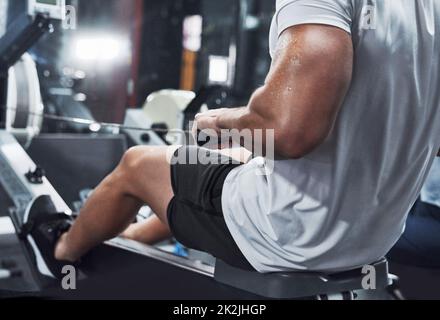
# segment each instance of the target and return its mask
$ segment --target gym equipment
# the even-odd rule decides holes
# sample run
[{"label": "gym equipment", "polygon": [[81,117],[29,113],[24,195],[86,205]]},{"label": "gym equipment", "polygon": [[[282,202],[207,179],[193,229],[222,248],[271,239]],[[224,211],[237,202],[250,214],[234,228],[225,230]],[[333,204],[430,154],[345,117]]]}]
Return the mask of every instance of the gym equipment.
[{"label": "gym equipment", "polygon": [[18,139],[27,142],[40,132],[41,118],[32,117],[33,113],[38,114],[42,112],[43,108],[41,101],[40,89],[37,72],[33,60],[26,52],[46,33],[53,29],[52,21],[63,19],[65,11],[65,0],[28,0],[28,11],[15,20],[0,41],[0,128],[5,128],[15,133]]},{"label": "gym equipment", "polygon": [[53,19],[63,20],[65,15],[65,0],[28,0],[28,13],[30,16],[34,16],[38,14],[42,14],[50,17]]},{"label": "gym equipment", "polygon": [[[226,88],[219,85],[211,85],[209,86],[202,86],[197,93],[179,90],[162,90],[151,94],[147,99],[142,109],[135,109],[127,111],[124,124],[121,128],[136,145],[165,145],[163,144],[186,145],[190,141],[191,131],[189,124],[193,121],[196,114],[208,110],[206,103],[210,98],[223,92]],[[129,128],[134,126],[136,130]]]},{"label": "gym equipment", "polygon": [[38,113],[43,113],[43,105],[41,100],[40,89],[36,67],[34,62],[30,55],[26,53],[20,59],[9,71],[9,76],[7,97],[6,130],[14,134],[17,139],[23,144],[27,143],[40,132],[42,122],[42,118],[30,116],[27,112]]},{"label": "gym equipment", "polygon": [[155,145],[178,144],[182,144],[186,137],[182,134],[174,135],[167,134],[167,129],[172,128],[183,128],[183,121],[182,112],[195,96],[194,92],[173,90],[162,90],[149,95],[142,109],[127,110],[124,122],[124,126],[132,127],[136,127],[148,129],[154,129],[154,124],[162,123],[161,129],[165,130],[162,132],[148,132],[144,131],[127,129],[125,132],[136,145]]},{"label": "gym equipment", "polygon": [[[362,268],[333,274],[313,272],[284,272],[269,274],[263,274],[238,269],[230,266],[221,261],[216,261],[215,278],[219,282],[266,297],[274,299],[295,299],[315,296],[320,299],[323,299],[340,294],[344,300],[353,300],[356,295],[360,295],[355,291],[364,291],[363,282],[366,274],[362,273]],[[383,259],[371,265],[376,271],[376,280],[375,287],[385,290],[393,283],[388,275],[388,265],[387,260]]]}]

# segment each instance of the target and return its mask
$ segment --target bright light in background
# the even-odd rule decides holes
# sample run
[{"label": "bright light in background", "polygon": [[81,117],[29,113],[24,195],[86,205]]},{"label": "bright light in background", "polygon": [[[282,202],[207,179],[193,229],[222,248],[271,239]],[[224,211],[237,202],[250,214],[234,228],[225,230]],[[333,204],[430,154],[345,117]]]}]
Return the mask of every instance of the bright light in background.
[{"label": "bright light in background", "polygon": [[192,15],[194,16],[189,16],[184,19],[183,26],[183,45],[185,49],[195,52],[198,52],[201,48],[202,40],[201,35],[202,37],[202,33],[203,21],[202,16],[198,15]]},{"label": "bright light in background", "polygon": [[229,57],[217,56],[210,56],[209,59],[209,82],[215,84],[227,84],[229,81]]},{"label": "bright light in background", "polygon": [[92,36],[86,35],[88,36],[79,36],[74,43],[74,48],[73,50],[75,58],[81,61],[90,62],[113,62],[117,60],[121,60],[127,57],[129,52],[129,45],[127,39],[119,36],[99,35]]}]

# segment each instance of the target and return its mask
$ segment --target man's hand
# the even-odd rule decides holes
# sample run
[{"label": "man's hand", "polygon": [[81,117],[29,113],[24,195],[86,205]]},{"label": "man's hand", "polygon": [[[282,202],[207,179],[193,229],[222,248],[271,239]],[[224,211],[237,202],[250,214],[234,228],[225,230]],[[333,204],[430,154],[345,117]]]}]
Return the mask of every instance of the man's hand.
[{"label": "man's hand", "polygon": [[220,129],[217,125],[217,120],[219,116],[220,115],[228,111],[228,109],[222,108],[223,109],[218,109],[210,110],[206,112],[197,114],[195,117],[195,119],[193,127],[193,134],[197,133],[197,130],[203,131],[206,130],[214,131],[218,134],[220,134]]},{"label": "man's hand", "polygon": [[200,133],[203,133],[203,135],[211,138],[211,141],[203,146],[212,149],[222,149],[231,147],[229,139],[224,139],[227,141],[222,141],[221,129],[218,125],[218,120],[220,116],[224,116],[226,114],[231,114],[239,112],[245,108],[237,108],[233,109],[227,108],[218,109],[210,110],[206,112],[197,114],[194,122],[192,130],[192,134],[196,142],[200,142],[199,137]]}]

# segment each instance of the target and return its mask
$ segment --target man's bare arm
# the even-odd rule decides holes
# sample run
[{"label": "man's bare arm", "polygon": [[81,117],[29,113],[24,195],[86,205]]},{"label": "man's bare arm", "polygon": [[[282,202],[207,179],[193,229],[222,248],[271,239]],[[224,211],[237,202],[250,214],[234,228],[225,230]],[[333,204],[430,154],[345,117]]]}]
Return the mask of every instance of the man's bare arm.
[{"label": "man's bare arm", "polygon": [[216,117],[216,126],[221,129],[275,129],[275,150],[277,154],[289,158],[299,158],[311,152],[325,140],[331,131],[341,105],[344,99],[351,81],[353,61],[353,48],[350,35],[344,31],[335,27],[319,25],[300,25],[288,29],[281,35],[271,70],[264,86],[258,89],[253,95],[247,107],[226,111]]}]

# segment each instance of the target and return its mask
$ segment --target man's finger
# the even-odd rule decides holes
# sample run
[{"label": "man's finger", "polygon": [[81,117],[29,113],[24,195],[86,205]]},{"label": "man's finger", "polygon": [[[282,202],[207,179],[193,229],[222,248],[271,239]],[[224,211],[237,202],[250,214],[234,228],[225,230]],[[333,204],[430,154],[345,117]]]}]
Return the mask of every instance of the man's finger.
[{"label": "man's finger", "polygon": [[196,119],[204,116],[209,117],[214,117],[224,112],[225,109],[221,108],[223,109],[215,109],[209,110],[205,112],[201,113],[199,113],[196,115]]},{"label": "man's finger", "polygon": [[198,129],[203,130],[207,129],[211,129],[217,131],[218,131],[218,128],[216,126],[216,117],[212,117],[208,116],[209,117],[204,116],[197,119],[197,125]]},{"label": "man's finger", "polygon": [[195,142],[196,140],[197,142],[198,134],[198,123],[199,122],[195,121],[194,120],[191,132],[192,136]]}]

